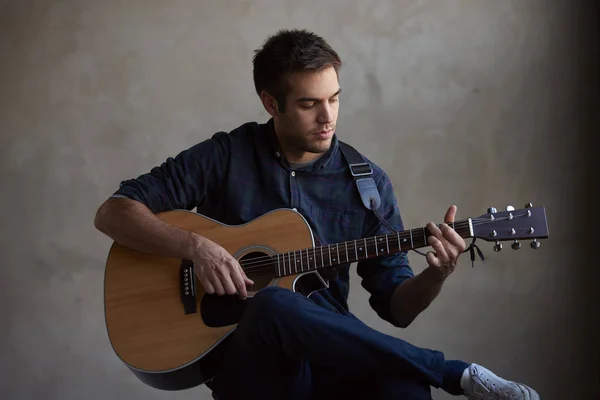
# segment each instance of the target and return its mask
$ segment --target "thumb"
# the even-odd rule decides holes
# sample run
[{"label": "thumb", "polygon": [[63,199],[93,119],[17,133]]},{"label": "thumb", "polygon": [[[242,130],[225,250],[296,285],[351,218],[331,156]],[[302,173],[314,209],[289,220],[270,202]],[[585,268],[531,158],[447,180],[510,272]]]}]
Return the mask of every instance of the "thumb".
[{"label": "thumb", "polygon": [[457,210],[457,206],[455,205],[451,205],[447,211],[445,215],[444,220],[445,223],[449,223],[454,222]]}]

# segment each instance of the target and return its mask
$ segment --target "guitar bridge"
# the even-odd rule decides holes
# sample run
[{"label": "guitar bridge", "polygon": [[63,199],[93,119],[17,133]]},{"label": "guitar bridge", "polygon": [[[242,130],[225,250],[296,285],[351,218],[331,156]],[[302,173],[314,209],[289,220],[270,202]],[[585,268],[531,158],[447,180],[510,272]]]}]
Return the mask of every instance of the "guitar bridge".
[{"label": "guitar bridge", "polygon": [[182,260],[180,267],[180,293],[181,301],[183,305],[185,314],[192,314],[197,312],[195,277],[193,262],[189,260]]}]

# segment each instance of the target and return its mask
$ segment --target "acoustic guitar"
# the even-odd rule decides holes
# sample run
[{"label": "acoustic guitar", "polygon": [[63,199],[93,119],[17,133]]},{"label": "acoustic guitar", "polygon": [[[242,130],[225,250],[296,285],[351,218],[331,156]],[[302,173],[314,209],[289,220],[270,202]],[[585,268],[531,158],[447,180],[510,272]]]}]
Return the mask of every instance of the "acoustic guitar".
[{"label": "acoustic guitar", "polygon": [[[106,263],[104,297],[105,307],[105,321],[110,342],[118,357],[140,380],[152,387],[167,390],[180,390],[203,384],[212,378],[220,344],[234,331],[247,303],[234,295],[208,295],[195,277],[193,264],[188,260],[168,258],[136,251],[115,243],[111,246]],[[255,284],[249,291],[249,297],[262,288],[274,285],[292,290],[307,296],[314,292],[328,287],[328,282],[319,275],[319,269],[428,246],[427,241],[428,232],[424,227],[316,247],[311,227],[300,213],[289,209],[279,209],[265,214],[249,223],[237,226],[226,225],[191,211],[177,210],[159,213],[158,217],[168,223],[187,230],[196,232],[219,244],[238,260],[247,275]],[[449,224],[464,238],[475,238],[495,242],[495,250],[500,251],[503,241],[511,241],[513,250],[520,247],[520,240],[530,240],[532,249],[540,246],[538,239],[548,238],[545,208],[534,207],[529,203],[522,209],[507,208],[506,212],[490,208],[486,214]]]}]

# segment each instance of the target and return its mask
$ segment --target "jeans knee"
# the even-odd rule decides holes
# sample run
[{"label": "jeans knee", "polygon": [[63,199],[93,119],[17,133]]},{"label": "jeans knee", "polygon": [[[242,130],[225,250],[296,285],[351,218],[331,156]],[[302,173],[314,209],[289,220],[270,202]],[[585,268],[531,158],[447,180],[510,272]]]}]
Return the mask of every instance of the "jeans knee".
[{"label": "jeans knee", "polygon": [[264,288],[259,291],[251,298],[246,312],[254,317],[265,318],[280,318],[280,316],[288,315],[294,308],[292,304],[294,299],[299,295],[288,289],[275,286],[270,286]]}]

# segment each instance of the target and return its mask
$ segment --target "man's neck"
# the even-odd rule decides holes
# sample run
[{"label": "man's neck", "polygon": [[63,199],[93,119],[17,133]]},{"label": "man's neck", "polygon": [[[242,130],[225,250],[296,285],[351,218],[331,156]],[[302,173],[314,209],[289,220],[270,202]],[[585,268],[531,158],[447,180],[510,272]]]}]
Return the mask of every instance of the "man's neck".
[{"label": "man's neck", "polygon": [[322,154],[317,154],[317,158],[315,158],[309,161],[302,161],[300,162],[292,161],[288,159],[288,163],[289,163],[292,169],[296,169],[312,165],[313,164],[321,157],[322,157]]},{"label": "man's neck", "polygon": [[312,153],[308,152],[298,153],[294,154],[293,152],[287,151],[282,148],[283,155],[290,164],[295,164],[302,165],[309,164],[313,163],[323,156],[323,153]]}]

